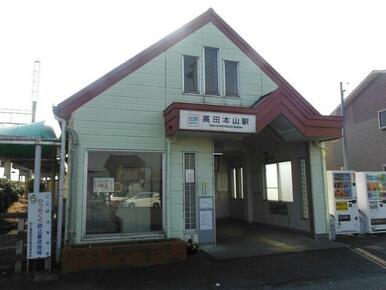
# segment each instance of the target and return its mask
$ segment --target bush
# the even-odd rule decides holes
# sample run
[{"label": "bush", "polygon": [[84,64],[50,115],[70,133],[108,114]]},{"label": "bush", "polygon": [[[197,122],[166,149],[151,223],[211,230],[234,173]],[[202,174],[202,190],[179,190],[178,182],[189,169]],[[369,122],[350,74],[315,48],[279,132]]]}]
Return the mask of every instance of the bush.
[{"label": "bush", "polygon": [[5,179],[0,179],[0,212],[6,212],[10,205],[11,205],[19,199],[24,193],[24,189],[21,183]]}]

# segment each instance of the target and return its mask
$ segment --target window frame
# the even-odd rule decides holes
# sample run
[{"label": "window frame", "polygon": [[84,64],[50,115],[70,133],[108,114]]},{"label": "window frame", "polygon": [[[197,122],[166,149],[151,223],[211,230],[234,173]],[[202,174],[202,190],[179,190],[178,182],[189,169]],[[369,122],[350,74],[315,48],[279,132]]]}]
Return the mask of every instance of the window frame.
[{"label": "window frame", "polygon": [[[83,165],[83,184],[82,188],[83,192],[82,205],[81,221],[80,240],[81,242],[98,241],[109,241],[113,242],[137,240],[158,239],[163,239],[166,237],[167,219],[166,220],[167,212],[167,208],[165,204],[166,200],[166,160],[164,151],[148,150],[115,149],[97,148],[85,148],[83,154],[84,158]],[[132,153],[157,153],[161,154],[161,164],[162,174],[161,178],[162,182],[162,192],[163,190],[162,199],[162,230],[160,231],[137,233],[126,233],[88,234],[86,233],[87,213],[87,189],[88,167],[89,152],[107,152]]]},{"label": "window frame", "polygon": [[[203,69],[202,67],[203,75],[203,95],[205,96],[209,96],[218,97],[222,95],[220,89],[221,88],[220,81],[221,77],[220,76],[221,69],[220,71],[220,49],[215,47],[205,46],[203,48]],[[217,94],[209,93],[207,93],[206,84],[206,62],[205,51],[208,47],[208,49],[213,49],[217,50],[217,62],[216,60],[217,66]]]},{"label": "window frame", "polygon": [[[292,159],[286,160],[277,161],[265,163],[263,165],[264,170],[263,171],[264,177],[263,175],[264,184],[264,188],[263,192],[264,192],[263,196],[263,200],[269,202],[275,202],[290,203],[294,203],[294,176],[293,171],[294,173],[293,166],[293,161]],[[278,164],[282,163],[286,163],[284,162],[290,162],[291,166],[291,174],[292,194],[292,201],[287,201],[280,199],[282,196],[281,192],[280,177],[279,169]],[[268,199],[267,184],[266,165],[270,165],[271,164],[276,164],[277,175],[278,193],[278,200],[272,200]]]},{"label": "window frame", "polygon": [[[230,191],[232,200],[243,200],[245,197],[245,186],[244,167],[242,166],[233,166],[231,167],[230,180],[230,185],[231,189]],[[232,173],[236,172],[235,173],[235,174]]]},{"label": "window frame", "polygon": [[269,165],[276,164],[276,177],[278,176],[278,172],[277,164],[280,162],[272,162],[270,163],[265,163],[264,166],[263,175],[264,173],[263,181],[264,179],[264,200],[270,202],[279,202],[279,190],[278,177],[277,180],[277,184],[278,196],[278,200],[269,200],[268,197],[268,188],[267,183],[268,185],[267,178],[267,173],[266,166]]},{"label": "window frame", "polygon": [[379,129],[384,130],[386,129],[386,119],[386,117],[384,121],[385,123],[384,127],[383,125],[382,127],[381,120],[381,115],[382,113],[386,113],[386,109],[382,109],[382,110],[377,111],[377,117],[378,121]]},{"label": "window frame", "polygon": [[[309,178],[310,174],[309,173],[308,158],[304,157],[302,157],[298,159],[299,168],[298,172],[299,180],[299,191],[301,195],[300,200],[301,218],[304,220],[310,220],[311,213],[310,212],[310,185]],[[306,192],[304,193],[302,188],[302,162],[304,159],[305,179]],[[304,194],[305,194],[306,199],[307,203],[307,217],[305,217],[304,212],[305,214],[304,203]]]},{"label": "window frame", "polygon": [[[193,95],[200,95],[201,93],[201,57],[196,55],[183,54],[182,57],[181,72],[182,70],[182,94]],[[185,57],[192,57],[196,58],[197,62],[197,92],[187,92],[185,89]]]},{"label": "window frame", "polygon": [[[239,69],[240,63],[239,61],[227,60],[224,59],[223,62],[223,87],[224,95],[225,97],[234,98],[240,98],[240,74]],[[226,87],[226,62],[233,63],[237,64],[236,65],[236,69],[237,85],[237,90],[236,95],[233,95],[227,94]]]},{"label": "window frame", "polygon": [[[197,152],[195,151],[183,151],[182,153],[182,157],[183,165],[182,163],[183,175],[183,230],[184,234],[186,234],[197,233],[199,229],[198,218],[199,213],[198,206],[198,200],[199,196],[197,186]],[[185,155],[188,154],[193,154],[194,156],[194,160],[195,166],[194,170],[195,198],[195,202],[196,206],[195,211],[195,217],[196,221],[195,222],[196,226],[195,228],[187,229],[186,226],[186,207],[185,209],[186,201],[186,194],[185,190],[186,178],[186,168]]]}]

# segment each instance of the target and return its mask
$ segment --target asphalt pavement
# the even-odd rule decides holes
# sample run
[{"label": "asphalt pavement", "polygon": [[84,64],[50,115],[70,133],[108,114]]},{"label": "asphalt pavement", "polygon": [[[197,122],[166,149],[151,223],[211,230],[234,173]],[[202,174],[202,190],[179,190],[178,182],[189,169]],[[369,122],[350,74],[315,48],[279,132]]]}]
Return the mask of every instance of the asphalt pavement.
[{"label": "asphalt pavement", "polygon": [[[41,277],[37,283],[36,276],[30,275],[16,278],[10,276],[0,279],[0,289],[40,289],[78,289],[82,290],[95,289],[229,289],[380,289],[386,289],[386,269],[348,248],[333,249],[288,254],[220,260],[216,260],[208,255],[201,251],[196,255],[190,256],[186,262],[153,266],[90,271],[65,275]],[[53,281],[46,281],[53,277]]]}]

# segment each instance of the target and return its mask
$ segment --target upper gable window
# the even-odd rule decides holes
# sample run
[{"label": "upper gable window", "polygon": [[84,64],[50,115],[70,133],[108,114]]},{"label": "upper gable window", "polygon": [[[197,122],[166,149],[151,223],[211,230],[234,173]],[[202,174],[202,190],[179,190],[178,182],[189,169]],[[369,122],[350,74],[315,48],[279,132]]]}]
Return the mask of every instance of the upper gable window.
[{"label": "upper gable window", "polygon": [[379,128],[382,129],[386,129],[386,109],[378,112]]},{"label": "upper gable window", "polygon": [[184,92],[187,93],[199,93],[198,84],[198,57],[192,56],[186,56],[186,55],[182,58],[184,58]]},{"label": "upper gable window", "polygon": [[219,95],[218,82],[218,49],[216,48],[205,47],[205,94],[208,95]]},{"label": "upper gable window", "polygon": [[238,62],[225,60],[224,62],[225,74],[225,95],[228,96],[239,96],[239,90],[238,69]]}]

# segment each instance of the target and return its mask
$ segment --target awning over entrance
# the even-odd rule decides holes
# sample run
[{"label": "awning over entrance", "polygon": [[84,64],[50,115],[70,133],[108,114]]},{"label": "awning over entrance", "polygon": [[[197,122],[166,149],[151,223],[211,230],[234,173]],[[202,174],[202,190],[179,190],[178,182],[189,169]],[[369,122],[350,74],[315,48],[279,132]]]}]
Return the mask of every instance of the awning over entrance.
[{"label": "awning over entrance", "polygon": [[186,103],[173,103],[164,110],[165,130],[167,136],[172,136],[178,133],[187,132],[195,132],[232,133],[250,135],[259,133],[269,125],[283,136],[293,136],[298,135],[309,140],[325,140],[341,138],[342,117],[338,116],[325,116],[320,114],[308,103],[304,99],[285,90],[280,88],[275,91],[263,97],[251,107],[241,107],[217,105]]}]

